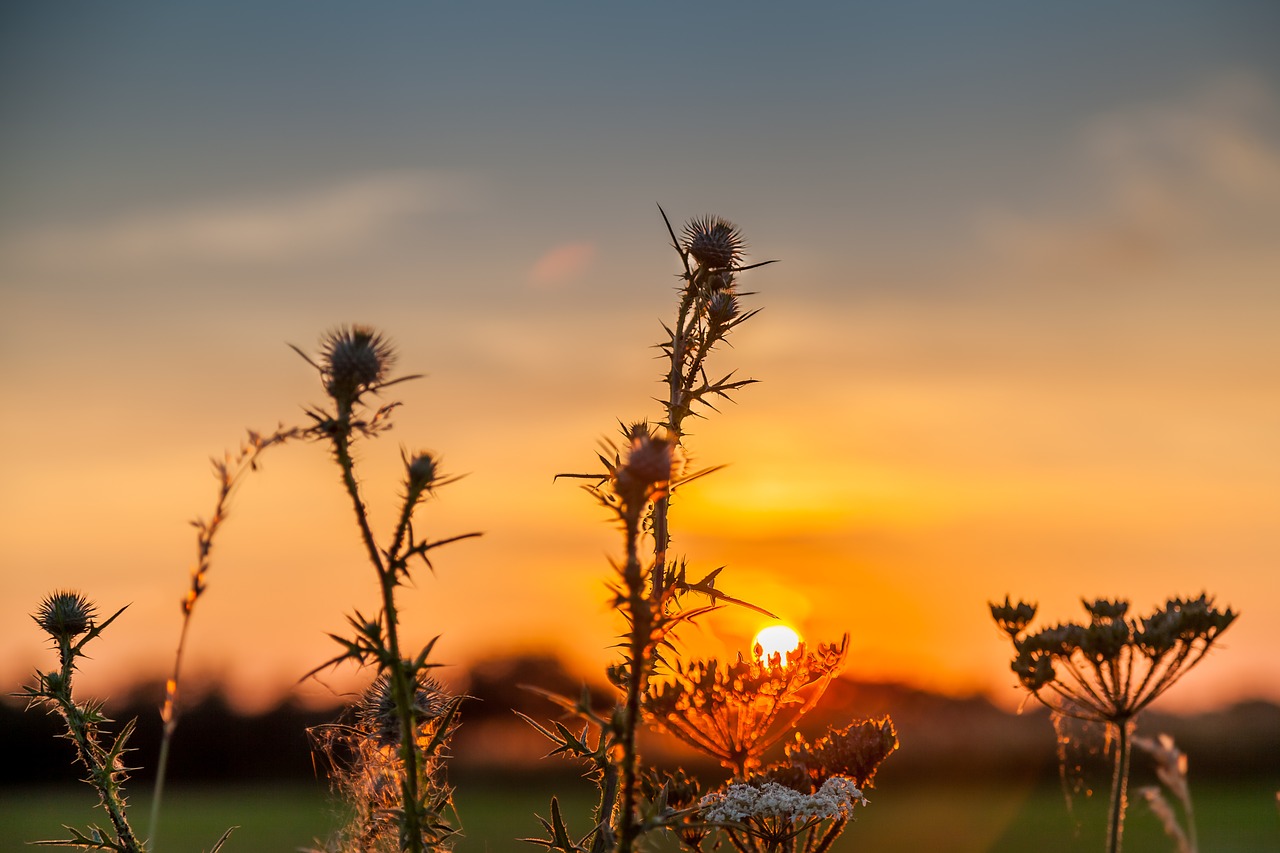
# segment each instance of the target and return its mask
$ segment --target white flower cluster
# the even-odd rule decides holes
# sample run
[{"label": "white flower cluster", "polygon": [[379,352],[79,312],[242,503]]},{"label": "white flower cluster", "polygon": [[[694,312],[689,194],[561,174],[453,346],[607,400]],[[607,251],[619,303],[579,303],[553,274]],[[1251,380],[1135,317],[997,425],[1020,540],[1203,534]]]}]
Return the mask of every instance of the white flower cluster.
[{"label": "white flower cluster", "polygon": [[753,818],[780,818],[804,821],[851,817],[855,804],[860,803],[865,806],[867,802],[861,791],[847,778],[837,776],[829,779],[814,794],[806,794],[774,782],[768,782],[759,787],[741,783],[732,784],[722,791],[714,792],[703,797],[700,804],[707,819],[713,821],[740,822]]}]

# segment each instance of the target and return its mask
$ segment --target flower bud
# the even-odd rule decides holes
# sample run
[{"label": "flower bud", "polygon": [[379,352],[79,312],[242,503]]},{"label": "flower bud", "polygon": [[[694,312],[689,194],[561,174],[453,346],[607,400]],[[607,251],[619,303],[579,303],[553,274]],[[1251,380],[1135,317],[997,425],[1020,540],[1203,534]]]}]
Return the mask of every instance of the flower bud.
[{"label": "flower bud", "polygon": [[79,593],[68,591],[59,591],[47,597],[41,604],[33,617],[39,626],[55,640],[66,640],[84,633],[89,630],[96,615],[96,608],[86,597]]},{"label": "flower bud", "polygon": [[360,325],[340,327],[328,333],[322,341],[321,365],[326,391],[335,401],[349,405],[357,400],[362,393],[382,383],[395,359],[394,348],[376,330]]},{"label": "flower bud", "polygon": [[727,269],[737,266],[742,259],[746,245],[740,233],[735,225],[718,217],[705,216],[686,223],[684,249],[703,269]]},{"label": "flower bud", "polygon": [[430,488],[437,478],[438,474],[438,460],[429,452],[424,451],[417,454],[408,462],[407,467],[408,480],[410,489],[419,492]]}]

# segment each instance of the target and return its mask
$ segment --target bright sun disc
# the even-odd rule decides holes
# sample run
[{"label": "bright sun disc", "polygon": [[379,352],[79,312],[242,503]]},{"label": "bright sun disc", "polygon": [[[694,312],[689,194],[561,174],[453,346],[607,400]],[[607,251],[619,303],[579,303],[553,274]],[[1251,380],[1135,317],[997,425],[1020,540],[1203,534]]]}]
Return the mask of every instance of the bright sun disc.
[{"label": "bright sun disc", "polygon": [[800,637],[796,631],[786,625],[772,625],[759,631],[755,637],[753,644],[753,649],[758,646],[761,650],[760,659],[767,661],[772,655],[777,654],[785,660],[788,653],[796,649],[800,643]]}]

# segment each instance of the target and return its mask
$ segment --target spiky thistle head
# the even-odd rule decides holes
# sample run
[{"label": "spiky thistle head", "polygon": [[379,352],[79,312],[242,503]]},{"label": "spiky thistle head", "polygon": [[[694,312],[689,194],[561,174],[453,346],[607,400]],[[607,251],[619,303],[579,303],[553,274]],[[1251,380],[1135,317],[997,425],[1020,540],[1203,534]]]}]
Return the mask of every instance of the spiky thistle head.
[{"label": "spiky thistle head", "polygon": [[629,442],[620,464],[614,471],[614,488],[629,504],[637,506],[647,499],[662,497],[668,493],[671,481],[681,468],[681,457],[675,437],[663,430],[651,431],[647,423],[640,422],[631,426],[628,431]]},{"label": "spiky thistle head", "polygon": [[366,391],[375,390],[385,382],[390,369],[396,358],[394,347],[380,333],[369,327],[361,325],[339,326],[322,337],[319,365],[326,391],[337,403],[351,405]]},{"label": "spiky thistle head", "polygon": [[439,469],[440,462],[439,457],[429,451],[421,451],[405,458],[408,497],[415,501],[425,493],[430,492],[437,483],[440,474]]},{"label": "spiky thistle head", "polygon": [[41,603],[33,617],[39,627],[56,640],[63,641],[87,632],[92,626],[97,614],[95,605],[80,593],[71,591],[58,591],[48,596]]},{"label": "spiky thistle head", "polygon": [[738,266],[743,258],[747,245],[736,225],[719,217],[707,215],[689,221],[685,226],[683,248],[703,269],[714,270],[731,269]]},{"label": "spiky thistle head", "polygon": [[[398,745],[401,739],[400,718],[389,677],[384,674],[379,676],[365,691],[354,710],[358,728],[377,745],[383,747]],[[412,712],[419,728],[428,727],[441,717],[451,697],[437,680],[420,675],[415,681]]]}]

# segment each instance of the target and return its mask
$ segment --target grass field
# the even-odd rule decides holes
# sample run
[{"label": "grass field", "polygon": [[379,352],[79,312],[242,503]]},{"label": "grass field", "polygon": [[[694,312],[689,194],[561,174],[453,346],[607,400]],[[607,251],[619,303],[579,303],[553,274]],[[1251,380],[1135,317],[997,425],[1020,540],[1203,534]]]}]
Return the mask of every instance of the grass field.
[{"label": "grass field", "polygon": [[[1059,787],[1049,786],[1029,790],[1015,786],[951,786],[872,791],[871,804],[835,846],[835,851],[895,851],[963,853],[1058,853],[1102,850],[1103,802],[1077,800],[1069,813]],[[321,786],[285,785],[177,789],[168,797],[160,850],[187,853],[207,850],[229,825],[239,826],[224,850],[228,853],[284,853],[308,847],[334,827],[337,817]],[[1261,786],[1217,785],[1194,790],[1202,853],[1276,853],[1280,848],[1280,825],[1274,792]],[[462,787],[457,804],[467,831],[454,847],[460,853],[499,853],[540,849],[513,839],[539,833],[534,811],[546,815],[550,793],[540,785],[504,785],[495,783]],[[90,791],[86,787],[25,790],[11,789],[0,792],[0,851],[21,851],[29,840],[57,838],[62,823],[102,822]],[[1133,803],[1124,848],[1131,853],[1173,850],[1144,803]],[[583,786],[567,792],[562,784],[557,792],[573,829],[585,831],[591,791]],[[140,789],[135,795],[138,829],[143,830],[147,792]],[[1074,814],[1084,825],[1077,830]]]}]

